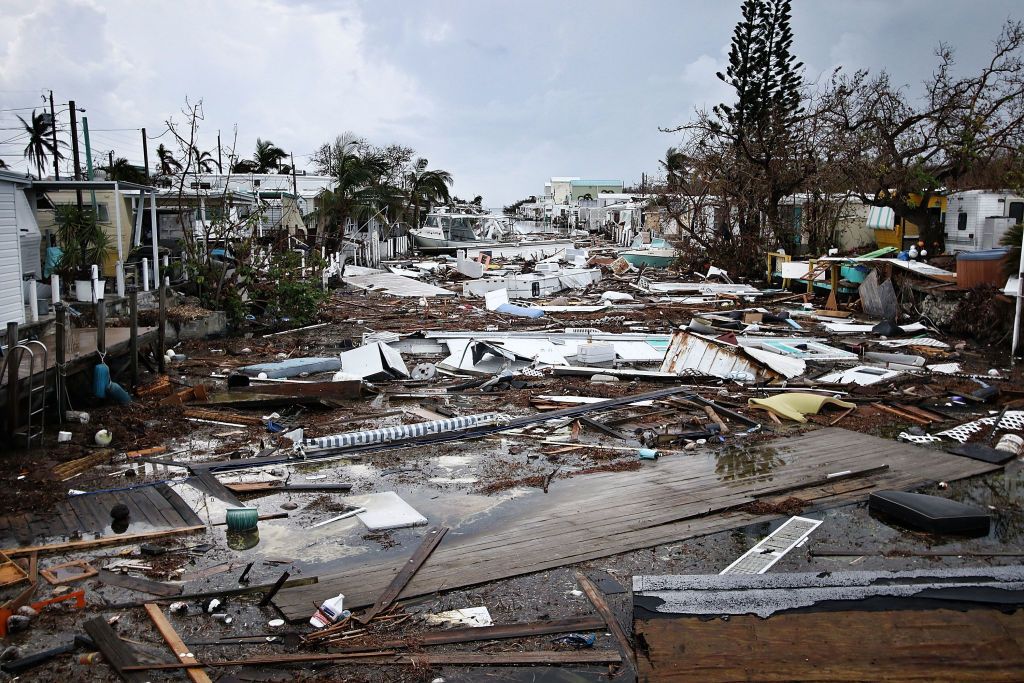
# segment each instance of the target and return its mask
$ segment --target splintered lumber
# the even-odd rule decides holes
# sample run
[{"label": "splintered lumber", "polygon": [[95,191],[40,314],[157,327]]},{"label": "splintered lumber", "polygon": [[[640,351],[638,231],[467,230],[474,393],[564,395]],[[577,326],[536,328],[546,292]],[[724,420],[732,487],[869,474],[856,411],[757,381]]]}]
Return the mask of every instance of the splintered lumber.
[{"label": "splintered lumber", "polygon": [[292,588],[312,585],[318,582],[318,577],[311,576],[275,582],[275,584],[262,584],[230,589],[224,589],[201,592],[183,594],[170,598],[160,598],[150,599],[143,602],[131,602],[106,605],[104,609],[129,609],[143,606],[146,602],[159,603],[171,601],[182,601],[201,600],[207,598],[216,597],[220,598],[242,596],[267,591],[273,593],[282,588]]},{"label": "splintered lumber", "polygon": [[129,459],[143,457],[147,457],[164,453],[168,450],[166,446],[156,446],[154,447],[125,452],[125,456]]},{"label": "splintered lumber", "polygon": [[198,384],[193,387],[187,387],[171,394],[160,401],[160,405],[182,405],[190,401],[206,401],[209,396],[207,387],[203,384]]},{"label": "splintered lumber", "polygon": [[83,457],[63,463],[54,467],[52,471],[55,477],[60,480],[64,481],[93,467],[109,461],[114,456],[115,452],[113,449],[102,449]]},{"label": "splintered lumber", "polygon": [[[144,607],[149,616],[177,659],[184,664],[197,664],[196,660],[157,605],[148,602]],[[211,683],[209,676],[199,668],[189,668],[185,672],[194,683]]]},{"label": "splintered lumber", "polygon": [[704,411],[709,418],[719,426],[720,433],[725,434],[729,434],[729,428],[726,424],[712,407],[707,405],[702,406]]},{"label": "splintered lumber", "polygon": [[391,605],[423,564],[429,557],[448,531],[449,527],[439,526],[430,529],[420,545],[373,605],[362,615],[354,619],[365,625],[381,611]]},{"label": "splintered lumber", "polygon": [[205,409],[201,408],[189,407],[182,411],[183,416],[193,418],[207,420],[216,422],[218,421],[235,423],[252,426],[259,426],[263,424],[263,420],[257,416],[238,414],[240,413]]},{"label": "splintered lumber", "polygon": [[606,627],[605,620],[599,616],[584,617],[528,623],[521,623],[480,627],[469,627],[436,632],[425,632],[387,641],[375,643],[373,649],[366,646],[331,646],[335,651],[346,653],[367,652],[385,649],[394,649],[506,639],[523,638],[562,633],[602,630]]},{"label": "splintered lumber", "polygon": [[399,654],[392,652],[346,654],[346,653],[283,655],[260,657],[251,657],[240,660],[224,660],[184,664],[143,664],[123,667],[126,672],[132,672],[210,667],[281,665],[322,662],[332,662],[371,663],[381,665],[429,666],[454,665],[491,666],[591,664],[617,664],[622,662],[622,656],[615,650],[580,650],[576,651],[533,651],[488,653],[482,652],[458,652],[427,654]]},{"label": "splintered lumber", "polygon": [[151,580],[110,571],[104,569],[99,572],[99,580],[106,584],[157,596],[166,597],[180,596],[183,586],[163,583]]},{"label": "splintered lumber", "polygon": [[139,397],[165,396],[172,391],[170,379],[168,375],[161,375],[158,379],[142,387],[136,388],[136,395]]},{"label": "splintered lumber", "polygon": [[128,646],[116,633],[103,617],[96,617],[82,624],[85,630],[103,656],[106,663],[108,663],[121,678],[132,683],[148,681],[148,677],[139,672],[137,659],[132,651]]},{"label": "splintered lumber", "polygon": [[10,557],[21,556],[35,552],[42,554],[68,552],[104,547],[130,544],[175,535],[194,533],[206,529],[206,525],[194,525],[157,531],[132,534],[124,534],[100,537],[93,539],[4,549],[0,551]]},{"label": "splintered lumber", "polygon": [[576,571],[576,579],[592,604],[604,620],[616,641],[621,652],[626,658],[630,666],[635,666],[633,659],[632,647],[625,633],[615,615],[605,600],[604,596],[584,573]]}]

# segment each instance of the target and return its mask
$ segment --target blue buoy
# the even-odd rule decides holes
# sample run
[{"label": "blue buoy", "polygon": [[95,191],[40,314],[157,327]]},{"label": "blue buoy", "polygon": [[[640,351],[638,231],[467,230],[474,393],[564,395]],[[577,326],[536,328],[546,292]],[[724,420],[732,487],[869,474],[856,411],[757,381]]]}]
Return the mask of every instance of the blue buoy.
[{"label": "blue buoy", "polygon": [[104,363],[99,363],[94,367],[93,390],[96,398],[105,398],[107,394],[107,388],[111,382],[110,371],[109,367]]}]

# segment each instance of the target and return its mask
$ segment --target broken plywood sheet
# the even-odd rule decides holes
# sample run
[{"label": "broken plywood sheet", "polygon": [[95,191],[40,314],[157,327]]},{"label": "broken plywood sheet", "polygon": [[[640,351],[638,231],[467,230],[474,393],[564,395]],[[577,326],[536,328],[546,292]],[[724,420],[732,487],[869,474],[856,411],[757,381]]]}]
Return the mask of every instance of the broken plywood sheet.
[{"label": "broken plywood sheet", "polygon": [[[495,514],[491,525],[470,527],[435,551],[402,593],[405,598],[465,587],[677,541],[772,519],[737,511],[736,507],[781,490],[816,505],[839,505],[863,499],[874,489],[910,489],[939,480],[949,481],[999,469],[994,465],[837,428],[830,428],[762,444],[742,457],[751,459],[723,469],[714,458],[666,458],[635,472],[600,473],[554,482],[548,494],[532,491],[527,505],[512,503],[515,515]],[[289,620],[308,620],[311,605],[325,596],[345,592],[347,607],[354,610],[374,603],[395,575],[394,558],[368,558],[350,564],[336,573],[320,576],[318,585],[281,590],[273,600]],[[827,473],[865,472],[888,464],[888,469],[846,482],[821,483]]]},{"label": "broken plywood sheet", "polygon": [[429,521],[394,492],[384,492],[367,495],[357,499],[356,503],[367,511],[355,515],[370,531],[378,531],[424,525]]},{"label": "broken plywood sheet", "polygon": [[362,290],[380,292],[394,296],[405,297],[433,297],[456,296],[455,292],[389,272],[381,272],[376,274],[355,276],[344,275],[342,278],[345,283]]},{"label": "broken plywood sheet", "polygon": [[867,315],[884,320],[894,320],[898,317],[899,309],[895,291],[891,280],[880,281],[879,271],[875,269],[870,272],[858,289],[862,311]]}]

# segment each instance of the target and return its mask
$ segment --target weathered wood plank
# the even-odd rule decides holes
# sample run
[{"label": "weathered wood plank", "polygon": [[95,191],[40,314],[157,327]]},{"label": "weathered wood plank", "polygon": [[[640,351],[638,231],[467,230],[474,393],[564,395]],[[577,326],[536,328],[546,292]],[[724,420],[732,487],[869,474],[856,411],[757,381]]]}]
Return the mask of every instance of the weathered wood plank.
[{"label": "weathered wood plank", "polygon": [[[712,510],[727,508],[796,483],[819,481],[827,474],[887,464],[891,470],[862,480],[853,479],[811,489],[806,497],[820,503],[857,500],[876,487],[909,488],[937,479],[951,480],[992,470],[993,466],[833,427],[767,443],[784,462],[768,474],[770,480],[745,475],[730,481],[731,472],[713,458],[666,458],[639,472],[598,474],[562,481],[525,513],[484,534],[467,533],[438,551],[409,584],[404,594],[411,596],[555,567],[708,533],[759,518],[739,513],[716,513],[713,518],[701,517]],[[394,575],[392,559],[346,570],[322,579],[315,588],[283,590],[273,602],[291,619],[308,617],[310,603],[336,589],[346,593],[346,604],[356,608],[370,603]]]}]

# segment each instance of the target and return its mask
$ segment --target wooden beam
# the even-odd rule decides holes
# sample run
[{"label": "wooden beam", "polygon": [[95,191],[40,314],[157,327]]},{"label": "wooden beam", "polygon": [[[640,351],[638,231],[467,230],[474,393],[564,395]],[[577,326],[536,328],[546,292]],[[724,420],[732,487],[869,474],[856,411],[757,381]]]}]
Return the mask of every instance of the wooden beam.
[{"label": "wooden beam", "polygon": [[622,656],[615,650],[580,650],[576,651],[535,651],[490,653],[482,652],[459,652],[428,654],[399,654],[387,651],[370,654],[309,654],[254,657],[238,660],[224,660],[190,664],[165,664],[137,665],[125,667],[126,671],[170,670],[182,668],[281,665],[322,662],[372,663],[379,665],[395,665],[418,666],[451,665],[492,666],[590,664],[614,664],[622,662]]},{"label": "wooden beam", "polygon": [[105,660],[121,678],[132,683],[148,681],[148,677],[140,673],[136,667],[138,663],[137,659],[126,643],[121,639],[103,617],[96,617],[84,623],[83,627],[103,656]]},{"label": "wooden beam", "polygon": [[161,597],[176,597],[182,593],[182,586],[178,585],[159,582],[109,571],[104,569],[99,572],[99,580],[106,584]]},{"label": "wooden beam", "polygon": [[22,556],[35,552],[41,554],[76,551],[111,546],[130,544],[142,541],[174,535],[186,534],[206,530],[206,525],[195,525],[150,532],[109,536],[91,539],[33,546],[25,546],[0,550],[9,557]]},{"label": "wooden beam", "polygon": [[[195,664],[196,660],[157,605],[148,602],[144,607],[147,613],[177,659],[184,664]],[[190,668],[185,671],[193,683],[212,683],[208,675],[202,670],[195,668]]]},{"label": "wooden beam", "polygon": [[401,592],[439,544],[449,528],[441,526],[432,528],[428,531],[423,541],[373,605],[362,615],[354,619],[365,625],[381,611],[393,603],[397,599]]},{"label": "wooden beam", "polygon": [[628,638],[600,590],[594,585],[586,575],[581,572],[577,571],[576,576],[578,582],[592,604],[604,620],[608,628],[611,632],[628,664],[635,670],[635,662],[633,658],[633,650]]}]

